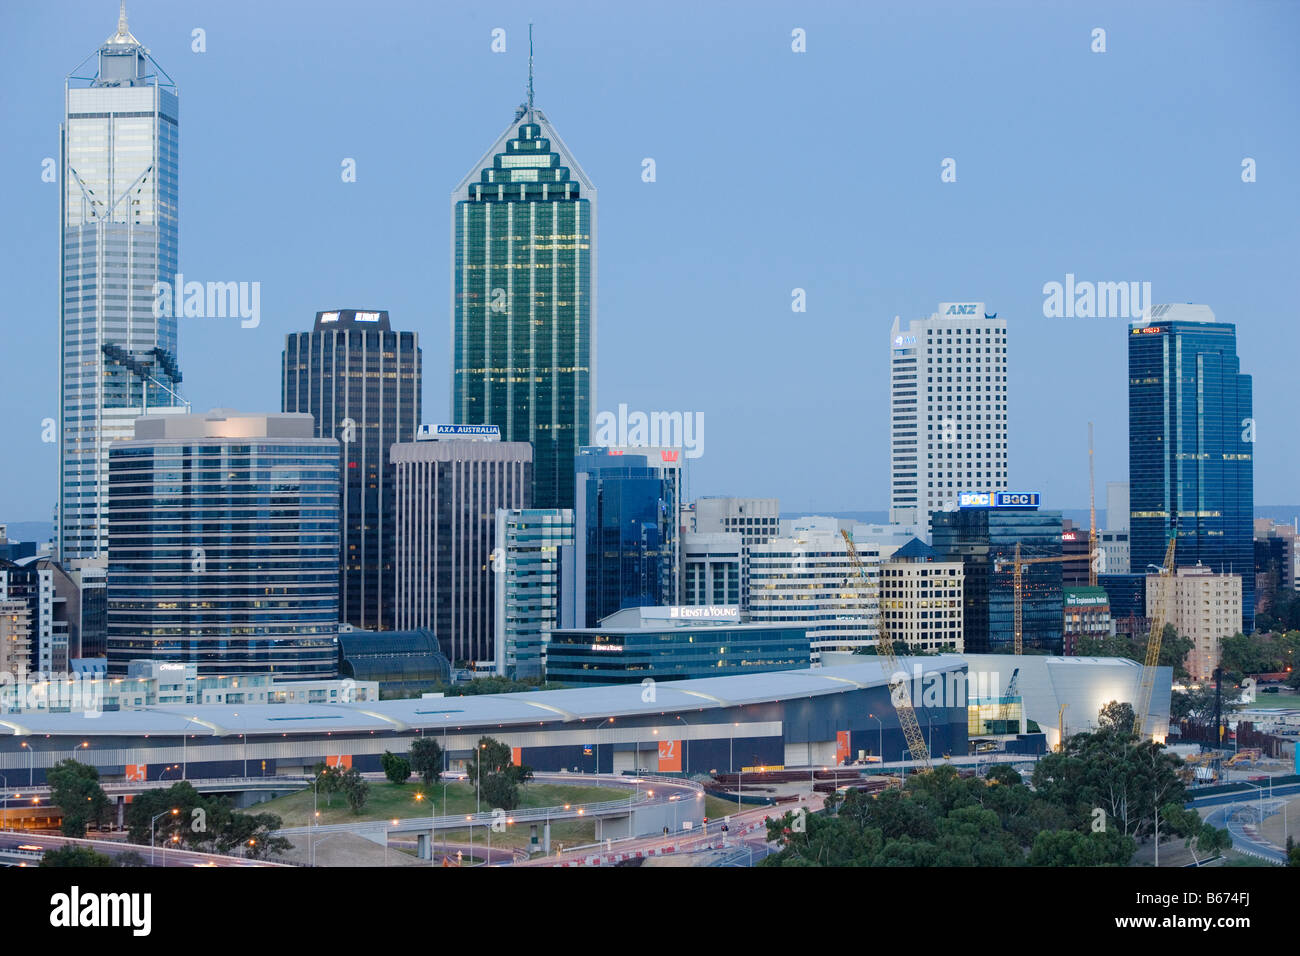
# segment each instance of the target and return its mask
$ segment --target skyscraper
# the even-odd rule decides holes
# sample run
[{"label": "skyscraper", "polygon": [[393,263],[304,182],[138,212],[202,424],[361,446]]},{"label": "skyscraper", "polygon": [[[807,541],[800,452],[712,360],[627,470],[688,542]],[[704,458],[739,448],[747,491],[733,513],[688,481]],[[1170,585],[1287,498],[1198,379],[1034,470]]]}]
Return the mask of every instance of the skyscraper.
[{"label": "skyscraper", "polygon": [[914,320],[905,329],[896,318],[891,329],[891,471],[890,522],[914,527],[919,534],[928,536],[930,514],[955,507],[961,491],[1006,491],[1008,486],[1007,381],[1007,321],[986,313],[983,302],[967,303],[942,303],[930,319]]},{"label": "skyscraper", "polygon": [[[972,493],[959,509],[933,514],[933,549],[942,561],[961,561],[964,565],[964,652],[969,653],[990,653],[1014,647],[1014,558],[1019,544],[1022,558],[1063,556],[1062,533],[1063,521],[1060,511],[1038,511],[1037,494]],[[1063,610],[1062,563],[1025,564],[1022,574],[1022,646],[1054,654],[1062,653]]]},{"label": "skyscraper", "polygon": [[539,508],[565,508],[574,506],[574,461],[580,446],[589,445],[595,384],[596,258],[596,189],[532,98],[531,53],[528,95],[510,125],[452,193],[452,406],[455,423],[498,425],[503,441],[528,441],[534,448],[532,506]]},{"label": "skyscraper", "polygon": [[387,311],[340,310],[317,313],[313,332],[289,333],[282,359],[282,412],[309,412],[315,419],[317,436],[339,440],[341,497],[340,610],[342,620],[358,628],[377,630],[394,629],[394,592],[395,502],[394,471],[389,452],[394,443],[414,440],[421,417],[421,353],[416,332],[392,332]]},{"label": "skyscraper", "polygon": [[124,676],[132,659],[196,664],[199,676],[268,674],[288,678],[330,678],[337,672],[339,507],[337,441],[314,437],[311,417],[304,414],[245,414],[219,408],[207,414],[148,416],[135,421],[135,439],[114,442],[110,454],[108,609],[108,668],[111,676]]},{"label": "skyscraper", "polygon": [[562,624],[566,627],[594,627],[607,616],[625,608],[679,604],[680,543],[678,525],[681,496],[680,451],[647,447],[628,448],[589,447],[581,449],[576,463],[575,548],[574,573],[563,583]]},{"label": "skyscraper", "polygon": [[[124,3],[116,32],[68,76],[65,85],[65,118],[61,127],[60,470],[58,556],[64,563],[107,553],[108,445],[114,438],[131,438],[133,420],[142,414],[180,405],[176,317],[154,315],[159,282],[171,288],[177,272],[178,226],[178,99],[175,85],[128,29]],[[92,57],[98,58],[93,74],[78,75]]]},{"label": "skyscraper", "polygon": [[1242,574],[1242,628],[1248,633],[1254,630],[1253,471],[1252,377],[1240,373],[1234,325],[1217,321],[1208,305],[1154,305],[1149,315],[1129,328],[1129,422],[1130,550],[1131,569],[1140,572],[1162,562],[1172,528],[1177,525],[1176,564],[1180,567],[1201,565],[1221,574]]},{"label": "skyscraper", "polygon": [[396,478],[397,525],[395,591],[397,629],[433,628],[445,656],[456,665],[487,663],[496,668],[496,589],[500,583],[493,559],[498,509],[528,509],[532,483],[532,449],[527,443],[457,437],[455,428],[449,438],[397,443],[389,450]]}]

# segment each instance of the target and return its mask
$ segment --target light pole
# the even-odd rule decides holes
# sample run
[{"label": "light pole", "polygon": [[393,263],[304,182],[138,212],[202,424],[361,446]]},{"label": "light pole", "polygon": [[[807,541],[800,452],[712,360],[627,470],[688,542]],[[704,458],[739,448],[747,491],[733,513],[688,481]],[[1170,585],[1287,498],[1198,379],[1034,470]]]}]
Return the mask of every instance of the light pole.
[{"label": "light pole", "polygon": [[8,790],[7,777],[0,773],[0,780],[4,781],[4,789],[3,805],[4,809],[3,818],[3,825],[0,829],[8,830],[8,825]]},{"label": "light pole", "polygon": [[868,714],[869,718],[874,720],[878,723],[879,743],[878,742],[879,750],[879,759],[883,769],[883,723],[880,718],[873,714]]},{"label": "light pole", "polygon": [[599,740],[599,731],[605,724],[614,722],[614,718],[610,717],[598,724],[596,730],[596,756],[595,772],[598,776],[600,772],[599,749],[600,745]]},{"label": "light pole", "polygon": [[184,731],[188,729],[189,724],[195,719],[191,715],[184,726],[182,734],[183,756],[181,768],[182,772],[182,780],[187,779],[187,735]]},{"label": "light pole", "polygon": [[[689,740],[684,741],[685,774],[689,778],[690,774],[689,769]],[[685,726],[689,727],[689,725],[685,718],[678,714],[679,715],[674,715],[676,720],[681,720]]]},{"label": "light pole", "polygon": [[[435,850],[436,826],[434,814],[435,808],[435,803],[433,799],[429,797],[430,809],[430,824],[429,845],[430,865],[435,866]],[[425,799],[424,793],[416,793],[415,800],[419,802]],[[444,797],[444,814],[445,812],[445,795]]]},{"label": "light pole", "polygon": [[[245,732],[241,734],[243,741],[243,778],[247,780],[247,720],[242,718],[241,722]],[[239,717],[238,712],[233,712],[233,716]]]},{"label": "light pole", "polygon": [[318,823],[319,814],[317,801],[318,793],[317,787],[319,779],[329,771],[328,764],[327,767],[314,777],[312,781],[313,791],[313,816],[310,824],[309,837],[310,850],[309,857],[311,866],[315,868],[315,856],[316,842],[314,836],[314,831]]},{"label": "light pole", "polygon": [[33,760],[34,750],[27,741],[22,741],[19,746],[26,750],[28,755],[29,771],[29,787],[34,786],[34,781]]},{"label": "light pole", "polygon": [[178,816],[180,812],[178,808],[164,811],[152,817],[150,825],[151,829],[151,853],[150,862],[152,866],[155,859],[155,828],[156,820],[169,814],[174,816]]}]

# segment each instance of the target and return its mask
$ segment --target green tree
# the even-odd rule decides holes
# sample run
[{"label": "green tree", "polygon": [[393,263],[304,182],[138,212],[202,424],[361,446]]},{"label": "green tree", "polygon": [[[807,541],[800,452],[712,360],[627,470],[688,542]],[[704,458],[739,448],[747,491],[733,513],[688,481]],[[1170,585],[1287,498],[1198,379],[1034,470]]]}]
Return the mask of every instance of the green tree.
[{"label": "green tree", "polygon": [[109,801],[99,782],[99,772],[95,767],[70,759],[57,762],[48,772],[47,777],[51,792],[50,801],[62,810],[61,832],[66,836],[81,838],[85,836],[89,824],[100,826],[108,813]]},{"label": "green tree", "polygon": [[1132,704],[1112,700],[1101,708],[1098,717],[1098,727],[1104,729],[1124,733],[1131,733],[1135,722],[1135,713]]},{"label": "green tree", "polygon": [[88,847],[76,846],[67,846],[45,851],[39,867],[62,867],[77,868],[100,867],[110,867],[114,864],[109,856],[99,853]]},{"label": "green tree", "polygon": [[128,851],[115,855],[112,860],[114,866],[126,868],[146,867],[148,863],[142,855],[134,851]]},{"label": "green tree", "polygon": [[1300,867],[1300,845],[1297,845],[1293,836],[1288,836],[1286,843],[1287,861],[1286,865],[1289,867]]},{"label": "green tree", "polygon": [[443,766],[443,749],[436,740],[430,737],[419,737],[412,741],[409,751],[410,766],[428,788],[440,780]]},{"label": "green tree", "polygon": [[364,807],[368,799],[370,786],[357,769],[353,767],[343,772],[340,778],[340,787],[353,813],[358,815]]},{"label": "green tree", "polygon": [[282,826],[282,820],[278,815],[267,813],[253,815],[237,813],[231,815],[220,835],[217,844],[220,852],[227,853],[236,848],[241,848],[245,856],[255,859],[265,859],[291,849],[293,843],[283,837],[272,834]]},{"label": "green tree", "polygon": [[[127,807],[125,818],[130,842],[148,846],[152,835],[157,845],[162,845],[173,835],[179,835],[183,841],[191,844],[207,840],[210,803],[187,781],[179,781],[166,790],[146,790],[136,796]],[[158,817],[152,828],[150,821]],[[173,814],[168,811],[174,809],[179,812]]]},{"label": "green tree", "polygon": [[388,780],[396,785],[404,785],[407,779],[411,776],[412,768],[410,761],[386,750],[381,758],[381,766]]},{"label": "green tree", "polygon": [[532,768],[514,765],[511,747],[486,735],[480,738],[473,757],[467,764],[467,777],[479,797],[490,805],[508,810],[517,807],[519,799],[518,786],[533,778]]},{"label": "green tree", "polygon": [[312,768],[312,774],[316,781],[316,793],[326,795],[327,807],[332,805],[332,796],[342,791],[342,779],[343,771],[339,767],[327,765],[323,762],[319,762]]},{"label": "green tree", "polygon": [[1132,837],[1110,831],[1084,833],[1077,830],[1040,831],[1036,836],[1028,858],[1029,866],[1126,866],[1136,849],[1136,842]]}]

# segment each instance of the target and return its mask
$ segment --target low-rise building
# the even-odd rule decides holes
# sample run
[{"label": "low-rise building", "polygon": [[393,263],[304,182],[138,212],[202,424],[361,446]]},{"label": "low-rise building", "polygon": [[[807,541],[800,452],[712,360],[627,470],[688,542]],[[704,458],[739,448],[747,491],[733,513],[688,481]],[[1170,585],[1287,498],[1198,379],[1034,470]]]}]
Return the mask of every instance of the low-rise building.
[{"label": "low-rise building", "polygon": [[1109,598],[1104,588],[1086,586],[1064,587],[1063,594],[1064,619],[1063,626],[1063,643],[1065,656],[1076,655],[1079,641],[1084,638],[1094,639],[1109,636],[1113,631]]},{"label": "low-rise building", "polygon": [[601,620],[599,627],[553,631],[546,674],[549,681],[572,685],[639,683],[646,679],[665,681],[789,670],[808,667],[810,659],[809,640],[803,627],[779,624],[741,623],[738,605],[717,607],[693,606],[636,607],[624,609]]}]

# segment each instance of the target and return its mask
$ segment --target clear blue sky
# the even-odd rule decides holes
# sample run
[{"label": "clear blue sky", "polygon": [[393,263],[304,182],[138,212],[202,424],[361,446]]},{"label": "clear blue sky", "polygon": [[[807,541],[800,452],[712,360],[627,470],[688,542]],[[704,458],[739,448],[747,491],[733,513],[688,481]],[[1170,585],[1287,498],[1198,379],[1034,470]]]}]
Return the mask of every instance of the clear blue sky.
[{"label": "clear blue sky", "polygon": [[[448,418],[449,192],[513,116],[526,84],[528,20],[537,23],[536,98],[599,187],[598,409],[703,411],[706,455],[690,465],[690,494],[778,495],[787,511],[879,509],[888,506],[888,330],[893,317],[928,316],[940,301],[980,301],[1009,320],[1011,485],[1044,493],[1047,507],[1087,506],[1086,422],[1097,422],[1097,483],[1127,478],[1126,322],[1119,319],[1044,319],[1042,285],[1065,278],[1151,281],[1155,300],[1206,303],[1238,328],[1243,370],[1254,375],[1257,432],[1256,502],[1300,503],[1296,386],[1300,260],[1300,4],[1287,2],[1177,3],[908,2],[608,3],[130,1],[130,27],[178,84],[181,97],[181,266],[188,279],[260,281],[262,325],[247,330],[231,319],[181,319],[180,361],[194,408],[278,409],[283,334],[307,328],[318,308],[388,308],[395,326],[421,333],[426,422]],[[115,29],[115,0],[9,3],[0,69],[6,142],[0,160],[8,225],[0,239],[0,274],[7,302],[0,348],[0,521],[48,520],[56,495],[57,446],[40,442],[41,418],[58,416],[58,186],[40,182],[41,159],[57,156],[64,76]],[[1258,182],[1241,183],[1242,157],[1257,160]],[[357,159],[358,182],[340,181],[342,158]],[[1090,52],[1092,28],[1107,30],[1107,53]],[[807,313],[790,312],[792,288],[807,290]],[[944,157],[957,160],[957,183],[939,182]],[[492,28],[507,30],[507,53],[491,52]],[[193,28],[206,29],[207,53],[190,52]],[[642,158],[656,159],[657,182],[641,182]],[[806,30],[807,53],[791,52],[793,28]]]}]

